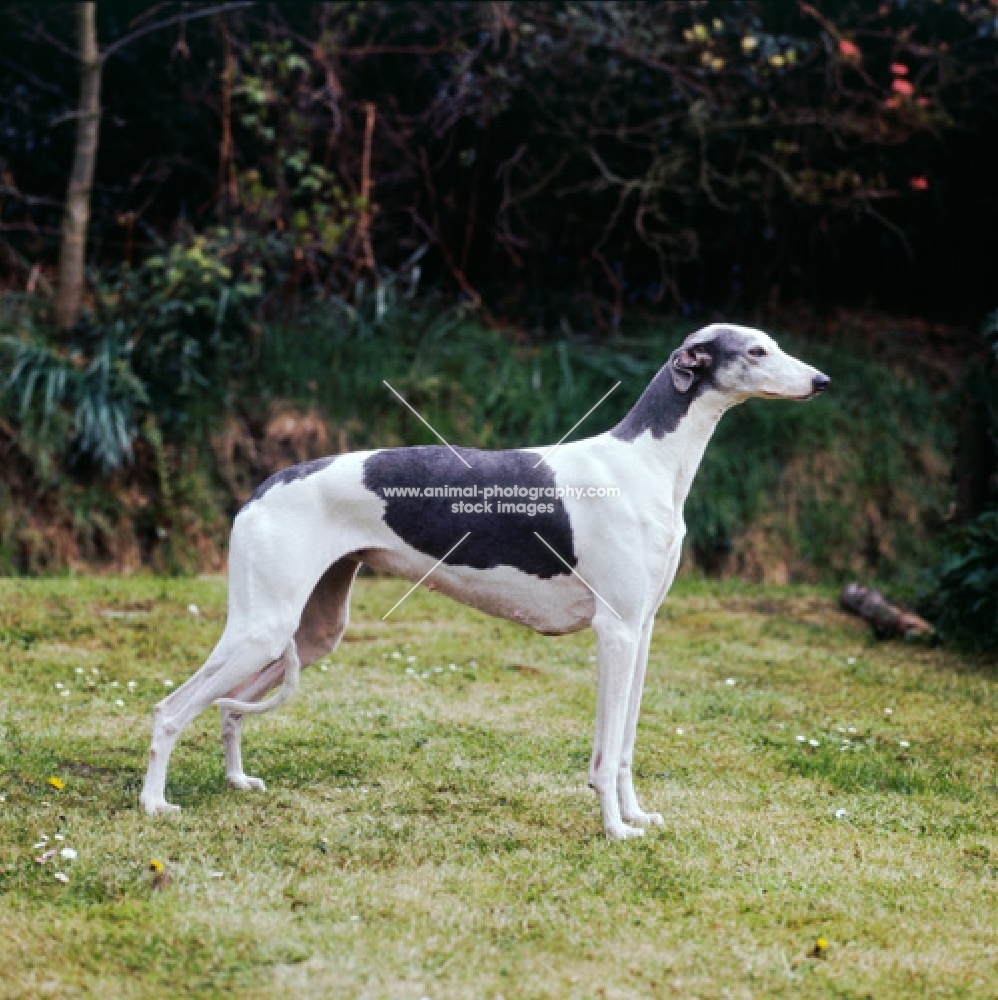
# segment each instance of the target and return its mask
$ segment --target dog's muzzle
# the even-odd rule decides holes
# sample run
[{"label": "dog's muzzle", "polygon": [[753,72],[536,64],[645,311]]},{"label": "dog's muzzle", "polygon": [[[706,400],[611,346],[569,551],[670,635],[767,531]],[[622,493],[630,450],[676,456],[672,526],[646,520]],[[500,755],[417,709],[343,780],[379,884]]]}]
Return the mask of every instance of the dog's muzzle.
[{"label": "dog's muzzle", "polygon": [[831,382],[830,378],[823,374],[814,375],[812,382],[812,395],[816,395],[826,390]]}]

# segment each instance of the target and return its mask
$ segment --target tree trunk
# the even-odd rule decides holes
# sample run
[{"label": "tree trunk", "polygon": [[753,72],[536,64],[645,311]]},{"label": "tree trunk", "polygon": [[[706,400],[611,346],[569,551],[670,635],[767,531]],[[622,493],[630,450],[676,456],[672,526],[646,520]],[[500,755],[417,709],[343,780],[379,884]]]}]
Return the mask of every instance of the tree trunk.
[{"label": "tree trunk", "polygon": [[71,329],[77,321],[83,289],[87,231],[89,218],[91,190],[97,149],[100,111],[101,58],[97,46],[94,2],[85,2],[78,5],[79,50],[81,67],[79,107],[74,160],[68,186],[63,219],[56,304],[56,320],[61,329]]},{"label": "tree trunk", "polygon": [[236,75],[236,63],[228,30],[224,18],[220,16],[218,20],[223,46],[223,64],[221,78],[221,132],[219,152],[218,199],[225,216],[236,205],[238,198],[238,187],[234,159],[234,149],[231,125],[231,103],[233,83]]},{"label": "tree trunk", "polygon": [[362,161],[361,191],[360,196],[362,204],[357,227],[357,233],[363,254],[363,263],[372,273],[375,269],[375,261],[370,233],[370,223],[372,214],[371,197],[372,192],[371,163],[372,144],[376,113],[376,105],[369,101],[365,106],[366,122]]}]

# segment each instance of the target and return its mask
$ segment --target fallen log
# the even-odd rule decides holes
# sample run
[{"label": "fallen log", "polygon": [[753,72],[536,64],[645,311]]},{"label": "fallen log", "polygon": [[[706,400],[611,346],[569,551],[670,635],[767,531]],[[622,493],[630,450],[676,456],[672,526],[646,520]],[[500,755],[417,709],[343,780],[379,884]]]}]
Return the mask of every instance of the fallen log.
[{"label": "fallen log", "polygon": [[857,582],[852,582],[843,589],[839,599],[841,608],[861,617],[872,625],[878,638],[901,637],[907,639],[935,634],[932,625],[916,614],[890,602],[878,589],[866,587]]}]

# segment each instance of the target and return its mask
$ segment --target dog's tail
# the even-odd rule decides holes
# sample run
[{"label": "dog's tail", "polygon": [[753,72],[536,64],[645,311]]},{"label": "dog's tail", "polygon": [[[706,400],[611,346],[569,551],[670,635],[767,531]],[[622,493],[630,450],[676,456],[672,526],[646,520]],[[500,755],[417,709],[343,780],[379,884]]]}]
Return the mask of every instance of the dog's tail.
[{"label": "dog's tail", "polygon": [[283,655],[284,671],[282,687],[277,693],[264,701],[256,702],[244,702],[229,698],[216,699],[214,703],[219,709],[233,711],[242,714],[261,714],[278,708],[293,696],[298,687],[301,665],[294,639],[292,639]]}]

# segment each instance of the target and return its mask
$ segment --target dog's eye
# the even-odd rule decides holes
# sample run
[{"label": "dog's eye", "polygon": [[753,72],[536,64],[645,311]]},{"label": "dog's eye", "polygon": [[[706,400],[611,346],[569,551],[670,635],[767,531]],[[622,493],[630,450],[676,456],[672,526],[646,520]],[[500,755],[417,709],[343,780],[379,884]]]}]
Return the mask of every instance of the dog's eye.
[{"label": "dog's eye", "polygon": [[763,357],[767,355],[767,351],[761,347],[757,346],[749,349],[747,353],[751,356],[758,358]]}]

